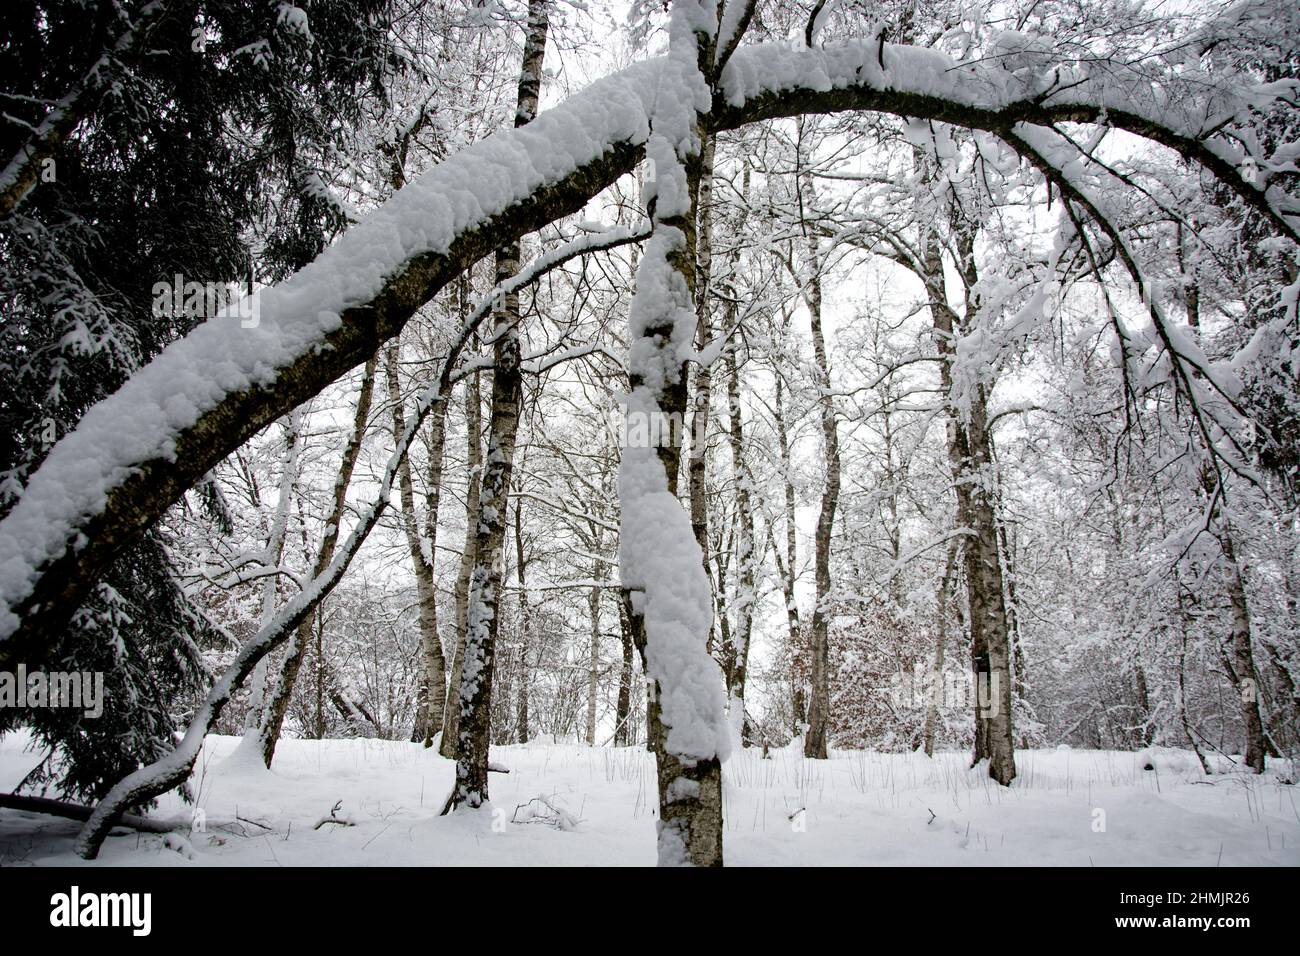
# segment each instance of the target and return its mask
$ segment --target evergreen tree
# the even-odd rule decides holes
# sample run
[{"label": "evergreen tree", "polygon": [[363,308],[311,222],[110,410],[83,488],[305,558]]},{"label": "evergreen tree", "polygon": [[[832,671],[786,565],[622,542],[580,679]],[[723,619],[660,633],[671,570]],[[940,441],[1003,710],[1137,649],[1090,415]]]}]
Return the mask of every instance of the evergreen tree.
[{"label": "evergreen tree", "polygon": [[[389,47],[390,0],[313,2],[309,14],[291,4],[251,0],[200,0],[163,4],[104,0],[23,0],[0,7],[0,72],[6,77],[0,155],[42,155],[34,179],[0,223],[0,516],[22,496],[25,478],[92,404],[119,387],[134,370],[205,318],[191,310],[156,309],[155,284],[182,280],[226,285],[277,281],[312,260],[347,222],[346,210],[327,185],[366,97],[380,94],[384,76],[398,66]],[[199,649],[221,637],[188,600],[173,575],[165,530],[156,530],[117,562],[42,661],[27,660],[28,668],[105,672],[104,715],[95,721],[61,708],[2,712],[0,733],[26,719],[49,752],[34,776],[58,783],[69,795],[96,798],[133,766],[156,759],[171,744],[177,698],[206,684]],[[58,110],[73,113],[60,136],[40,136]],[[220,519],[220,500],[200,493],[199,500]]]}]

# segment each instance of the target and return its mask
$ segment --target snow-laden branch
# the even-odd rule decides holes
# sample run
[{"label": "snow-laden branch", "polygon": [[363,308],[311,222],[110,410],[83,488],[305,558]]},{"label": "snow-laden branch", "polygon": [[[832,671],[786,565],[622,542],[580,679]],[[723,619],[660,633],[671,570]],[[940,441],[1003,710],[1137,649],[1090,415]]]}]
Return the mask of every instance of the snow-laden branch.
[{"label": "snow-laden branch", "polygon": [[[682,65],[661,57],[608,76],[518,130],[503,130],[453,156],[404,188],[295,276],[256,295],[258,327],[246,329],[233,319],[212,319],[169,347],[84,416],[76,428],[56,444],[0,527],[0,666],[26,655],[37,659],[117,555],[140,535],[188,488],[247,439],[366,359],[452,278],[492,250],[578,209],[637,162],[648,136],[654,104],[691,97]],[[708,123],[713,130],[731,129],[760,120],[811,112],[871,109],[1005,134],[1023,123],[1046,127],[1062,122],[1109,124],[1166,145],[1197,161],[1287,236],[1300,237],[1300,220],[1292,199],[1268,179],[1268,157],[1247,156],[1242,137],[1233,140],[1221,131],[1290,90],[1171,74],[1154,83],[1151,73],[1103,63],[1082,76],[1078,65],[1011,72],[998,63],[958,63],[937,51],[867,41],[814,49],[762,45],[737,49],[722,72]]]},{"label": "snow-laden branch", "polygon": [[[646,102],[657,89],[654,61],[602,81],[519,130],[502,131],[441,163],[351,229],[318,259],[285,282],[255,294],[252,306],[259,324],[249,329],[234,318],[213,318],[168,347],[113,394],[90,409],[74,429],[55,445],[0,528],[0,663],[39,653],[44,639],[61,628],[121,548],[139,535],[194,482],[259,430],[365,360],[454,276],[508,241],[575,211],[632,166],[647,133]],[[598,249],[603,233],[586,240]],[[250,315],[247,303],[231,312]]]},{"label": "snow-laden branch", "polygon": [[[1068,200],[1078,203],[1113,244],[1116,254],[1140,293],[1158,343],[1168,361],[1168,375],[1175,389],[1187,399],[1208,453],[1252,481],[1260,481],[1247,463],[1245,452],[1235,434],[1246,412],[1239,404],[1241,384],[1230,365],[1212,363],[1198,345],[1167,317],[1144,276],[1136,256],[1102,203],[1070,169],[1077,159],[1072,151],[1064,162],[1053,162],[1055,144],[1048,132],[1030,127],[1021,127],[1003,134],[1007,142],[1031,160],[1061,191]],[[1132,335],[1116,325],[1116,332],[1125,348],[1121,361],[1128,363],[1137,347]],[[1241,417],[1237,419],[1222,414],[1222,406]]]},{"label": "snow-laden branch", "polygon": [[737,51],[722,74],[712,113],[714,128],[733,128],[762,119],[851,110],[879,111],[1000,133],[1022,123],[1044,126],[1067,122],[1116,127],[1158,143],[1203,166],[1284,234],[1300,242],[1300,203],[1270,179],[1288,171],[1255,147],[1256,137],[1228,135],[1236,128],[1249,128],[1252,115],[1295,93],[1297,82],[1256,84],[1248,77],[1215,77],[1194,72],[1172,73],[1132,67],[1119,62],[1055,63],[1046,59],[1030,68],[1010,70],[992,61],[957,61],[937,50],[868,41],[809,49],[764,44]]}]

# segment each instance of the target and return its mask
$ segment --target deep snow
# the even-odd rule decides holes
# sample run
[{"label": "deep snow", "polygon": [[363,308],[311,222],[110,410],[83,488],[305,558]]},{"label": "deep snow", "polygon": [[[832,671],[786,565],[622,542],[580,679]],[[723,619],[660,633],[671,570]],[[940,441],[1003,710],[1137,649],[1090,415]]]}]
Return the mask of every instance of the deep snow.
[{"label": "deep snow", "polygon": [[[1300,865],[1300,811],[1294,786],[1283,784],[1272,771],[1261,778],[1230,772],[1205,779],[1191,754],[1167,753],[1147,772],[1133,753],[1068,750],[1025,751],[1016,755],[1021,777],[1005,791],[978,770],[967,770],[965,754],[945,753],[937,756],[836,752],[829,762],[809,761],[788,748],[764,761],[756,750],[736,751],[725,765],[725,855],[730,865]],[[656,796],[653,759],[642,749],[540,744],[494,748],[492,759],[512,772],[492,775],[492,806],[484,811],[437,816],[453,783],[453,764],[416,744],[375,740],[283,741],[273,773],[231,757],[238,738],[210,737],[191,780],[206,818],[206,830],[178,840],[118,830],[106,842],[98,865],[654,865]],[[0,809],[0,865],[85,865],[72,852],[75,822]],[[21,733],[0,740],[0,787],[10,791],[36,759]],[[156,813],[167,817],[192,813],[170,794]],[[577,823],[566,830],[540,801],[540,796]],[[336,817],[356,824],[313,827],[341,801]],[[1095,832],[1096,810],[1104,811],[1105,832]]]}]

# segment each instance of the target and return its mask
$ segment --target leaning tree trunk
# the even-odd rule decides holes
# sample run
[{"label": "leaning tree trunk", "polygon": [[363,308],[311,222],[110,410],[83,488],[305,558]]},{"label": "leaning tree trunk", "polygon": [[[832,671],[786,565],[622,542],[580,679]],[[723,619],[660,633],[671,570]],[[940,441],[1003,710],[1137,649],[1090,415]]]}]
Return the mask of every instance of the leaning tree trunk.
[{"label": "leaning tree trunk", "polygon": [[[421,305],[490,249],[572,213],[636,165],[650,113],[668,109],[649,87],[664,78],[667,91],[680,90],[677,65],[664,59],[636,64],[556,107],[545,136],[530,137],[506,130],[443,160],[397,206],[427,208],[462,193],[467,177],[485,176],[484,206],[459,218],[440,206],[437,228],[410,227],[392,207],[342,236],[308,268],[260,295],[268,329],[301,327],[305,335],[288,338],[269,363],[230,346],[217,325],[202,323],[185,337],[186,346],[167,349],[131,377],[137,381],[105,399],[53,448],[27,483],[27,491],[0,523],[0,555],[20,569],[0,608],[0,668],[18,660],[39,661],[116,557],[141,536],[187,489],[253,435],[361,362],[402,328]],[[862,70],[868,50],[859,44],[856,52],[828,57],[824,50],[784,51],[783,79],[775,89],[760,81],[747,97],[742,82],[719,96],[708,125],[716,132],[800,112],[828,112],[857,108],[963,125],[1003,137],[1085,206],[1104,232],[1118,240],[1115,226],[1056,164],[1013,130],[1017,122],[1049,127],[1071,116],[1095,119],[1165,144],[1199,165],[1288,239],[1300,238],[1300,226],[1287,218],[1281,194],[1250,182],[1217,146],[1234,133],[1227,128],[1210,137],[1183,134],[1144,111],[1113,110],[1113,89],[1075,89],[1080,97],[1067,117],[1060,99],[1036,93],[1037,71],[1020,86],[998,63],[972,63],[951,86],[929,70]],[[151,415],[129,454],[96,440],[105,424],[136,409],[146,392],[168,407],[193,407],[190,423],[182,426],[169,415]],[[389,227],[396,228],[407,251],[377,273],[350,267],[374,259],[369,246]],[[235,362],[228,377],[178,376],[194,348]],[[1213,92],[1172,75],[1159,79],[1188,97],[1188,109],[1212,109]],[[557,149],[553,138],[581,125],[600,112],[588,149]],[[732,65],[753,78],[768,51],[751,49]],[[100,476],[96,481],[68,482],[64,468],[84,457],[75,474]],[[704,108],[711,92],[701,87],[692,102]],[[524,183],[516,171],[531,160],[533,170]],[[248,387],[249,381],[272,379],[275,387]],[[1188,357],[1165,343],[1185,370]],[[315,319],[337,314],[328,331]],[[592,110],[602,93],[611,110]],[[1121,254],[1126,270],[1138,272],[1130,256]],[[336,271],[337,282],[318,281]],[[624,95],[636,88],[646,97]]]},{"label": "leaning tree trunk", "polygon": [[[489,799],[488,778],[492,685],[502,583],[502,553],[517,431],[521,413],[522,385],[519,296],[517,292],[504,295],[495,316],[492,390],[487,453],[483,467],[478,512],[473,518],[476,533],[475,562],[471,575],[458,700],[456,781],[448,808],[479,807]],[[536,115],[548,25],[548,0],[530,0],[515,122],[517,127],[527,124]],[[496,268],[498,286],[519,272],[520,245],[517,241],[497,251]]]}]

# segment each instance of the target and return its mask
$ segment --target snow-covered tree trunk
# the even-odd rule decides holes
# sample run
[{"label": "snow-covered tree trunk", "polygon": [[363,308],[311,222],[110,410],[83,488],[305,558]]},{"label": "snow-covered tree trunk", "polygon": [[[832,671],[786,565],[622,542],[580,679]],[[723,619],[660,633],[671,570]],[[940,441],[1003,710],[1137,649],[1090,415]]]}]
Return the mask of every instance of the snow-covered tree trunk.
[{"label": "snow-covered tree trunk", "polygon": [[438,540],[438,527],[446,444],[446,422],[447,400],[439,397],[431,411],[432,419],[429,441],[425,532],[429,553],[426,590],[421,597],[421,614],[424,615],[427,597],[428,621],[421,624],[422,643],[421,648],[424,670],[423,679],[428,689],[428,702],[425,717],[422,741],[426,748],[432,747],[434,739],[440,731],[446,708],[447,688],[446,660],[439,631],[436,606],[437,596],[435,569]]},{"label": "snow-covered tree trunk", "polygon": [[[737,590],[735,602],[736,626],[724,648],[723,662],[728,694],[728,709],[733,731],[743,746],[749,746],[750,740],[745,703],[750,647],[757,596],[755,590],[761,555],[756,546],[753,502],[751,495],[754,484],[747,458],[741,407],[741,381],[737,345],[733,344],[724,351],[725,372],[727,376],[728,432],[736,508],[736,576]],[[741,267],[741,244],[735,242],[727,261],[727,273],[719,283],[725,289],[724,328],[729,335],[737,325],[739,317],[737,281]],[[737,236],[743,232],[747,217],[751,178],[751,164],[744,162],[741,180],[741,208],[733,228]],[[712,223],[713,213],[711,209],[702,211],[703,222]]]},{"label": "snow-covered tree trunk", "polygon": [[[681,451],[680,436],[657,447],[625,447],[620,466],[620,569],[623,586],[628,589],[634,630],[654,693],[648,704],[648,733],[657,761],[659,799],[658,852],[660,865],[720,866],[723,862],[721,764],[729,745],[720,674],[706,647],[712,619],[712,596],[701,549],[677,496]],[[630,313],[628,414],[649,421],[684,421],[687,408],[686,358],[691,352],[698,323],[696,308],[696,231],[705,131],[703,115],[711,103],[708,82],[717,27],[715,4],[698,0],[676,0],[670,28],[671,89],[662,92],[653,116],[647,153],[655,174],[651,197],[653,231],[637,269],[636,290]]]},{"label": "snow-covered tree trunk", "polygon": [[831,615],[829,603],[832,588],[831,567],[831,548],[840,481],[840,459],[833,401],[829,389],[829,368],[822,328],[820,279],[814,278],[809,284],[807,295],[818,379],[820,414],[823,442],[824,485],[814,538],[814,561],[815,601],[810,625],[808,725],[804,748],[805,756],[820,759],[828,758],[829,706],[829,622]]},{"label": "snow-covered tree trunk", "polygon": [[991,487],[994,465],[988,452],[987,401],[982,393],[971,401],[967,424],[968,445],[971,455],[958,481],[969,482],[972,538],[967,544],[967,577],[972,637],[977,735],[975,761],[988,758],[990,775],[1005,785],[1015,776],[1012,712],[1012,682],[1010,636]]},{"label": "snow-covered tree trunk", "polygon": [[[1027,658],[1024,651],[1019,618],[1017,588],[1015,538],[1008,533],[999,493],[995,501],[995,513],[998,517],[997,524],[997,535],[1004,584],[1008,634],[1011,653],[1013,696],[1016,701],[1027,707],[1029,694]],[[1022,733],[1020,745],[1026,748],[1031,745]]]},{"label": "snow-covered tree trunk", "polygon": [[[492,686],[501,599],[503,554],[509,494],[522,397],[520,314],[518,292],[504,294],[496,314],[493,341],[494,361],[487,450],[483,465],[476,526],[475,562],[469,585],[469,601],[464,636],[464,651],[459,686],[455,788],[450,801],[451,808],[478,807],[489,799],[488,782]],[[537,110],[548,26],[548,0],[530,0],[515,120],[516,128],[531,122]],[[520,247],[517,241],[498,250],[496,258],[497,284],[506,283],[519,272]]]},{"label": "snow-covered tree trunk", "polygon": [[464,646],[457,702],[456,784],[451,803],[453,807],[478,807],[488,800],[488,770],[492,686],[502,583],[502,562],[508,493],[519,414],[520,381],[518,332],[512,328],[509,332],[499,327],[494,349],[495,359],[488,438],[476,525],[477,534],[476,559],[470,580]]},{"label": "snow-covered tree trunk", "polygon": [[[969,533],[964,551],[970,629],[975,728],[974,763],[988,758],[990,776],[1006,786],[1015,776],[1009,631],[1003,588],[1002,569],[992,497],[995,466],[991,454],[985,385],[977,381],[966,396],[959,394],[954,369],[960,320],[949,304],[937,234],[927,230],[921,251],[920,274],[926,287],[940,361],[941,388],[948,406],[948,454],[957,498],[956,523]],[[958,240],[958,269],[963,275],[968,310],[973,311],[971,296],[978,276],[974,276],[973,241],[968,232]]]},{"label": "snow-covered tree trunk", "polygon": [[[1261,643],[1268,658],[1280,691],[1277,708],[1282,738],[1280,745],[1292,759],[1300,748],[1300,686],[1295,679],[1275,638],[1263,637]],[[1296,561],[1291,570],[1284,573],[1283,578],[1284,603],[1286,619],[1294,633],[1300,633],[1300,589],[1297,585],[1297,573],[1294,569],[1300,562]],[[1297,557],[1293,549],[1292,558]]]}]

